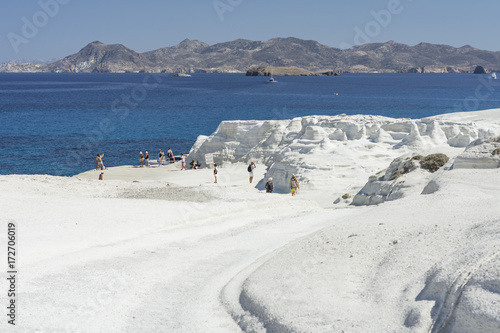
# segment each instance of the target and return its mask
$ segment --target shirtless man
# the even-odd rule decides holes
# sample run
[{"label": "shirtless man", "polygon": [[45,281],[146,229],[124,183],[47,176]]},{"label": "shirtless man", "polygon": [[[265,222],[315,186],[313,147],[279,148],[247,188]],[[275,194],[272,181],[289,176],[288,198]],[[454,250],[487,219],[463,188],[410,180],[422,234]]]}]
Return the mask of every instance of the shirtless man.
[{"label": "shirtless man", "polygon": [[96,170],[103,170],[104,168],[104,167],[102,159],[104,155],[105,154],[97,154],[96,161]]}]

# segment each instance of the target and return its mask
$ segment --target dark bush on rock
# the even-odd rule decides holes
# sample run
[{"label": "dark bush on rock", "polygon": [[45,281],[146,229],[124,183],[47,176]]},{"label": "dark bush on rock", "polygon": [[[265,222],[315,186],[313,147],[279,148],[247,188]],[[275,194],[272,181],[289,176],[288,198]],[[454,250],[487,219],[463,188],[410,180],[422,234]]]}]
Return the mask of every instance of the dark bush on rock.
[{"label": "dark bush on rock", "polygon": [[448,162],[449,158],[444,154],[439,153],[437,154],[432,154],[425,157],[421,160],[421,167],[431,172],[435,172],[445,164]]}]

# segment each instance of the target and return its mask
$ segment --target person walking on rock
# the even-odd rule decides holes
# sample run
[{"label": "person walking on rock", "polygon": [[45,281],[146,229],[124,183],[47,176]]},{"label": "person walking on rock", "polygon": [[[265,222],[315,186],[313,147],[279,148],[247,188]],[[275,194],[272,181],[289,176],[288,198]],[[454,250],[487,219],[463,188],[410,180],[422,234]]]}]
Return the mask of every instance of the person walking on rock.
[{"label": "person walking on rock", "polygon": [[266,193],[272,193],[274,189],[274,186],[272,182],[272,178],[269,178],[267,184],[266,182],[265,187]]},{"label": "person walking on rock", "polygon": [[183,152],[182,154],[181,152],[181,170],[187,170],[186,166],[185,165],[186,161],[186,157]]},{"label": "person walking on rock", "polygon": [[249,182],[252,183],[254,175],[253,171],[256,167],[255,163],[253,162],[251,162],[247,169],[247,170],[249,173]]},{"label": "person walking on rock", "polygon": [[297,191],[300,187],[299,188],[299,183],[295,175],[293,174],[291,179],[290,180],[289,187],[291,191],[293,197],[295,195]]}]

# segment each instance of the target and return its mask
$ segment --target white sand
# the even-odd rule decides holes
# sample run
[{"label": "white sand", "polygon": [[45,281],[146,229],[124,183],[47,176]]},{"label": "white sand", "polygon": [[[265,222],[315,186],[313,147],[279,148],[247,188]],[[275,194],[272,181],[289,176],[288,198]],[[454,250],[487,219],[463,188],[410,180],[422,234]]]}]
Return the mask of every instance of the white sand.
[{"label": "white sand", "polygon": [[[36,175],[0,176],[1,250],[6,259],[7,222],[17,224],[18,285],[16,327],[7,324],[6,315],[0,324],[0,332],[388,332],[500,332],[500,222],[499,213],[500,169],[452,169],[454,157],[465,150],[448,144],[464,140],[463,133],[468,133],[468,141],[489,135],[500,135],[500,109],[481,112],[435,116],[440,125],[426,131],[421,127],[417,136],[404,121],[385,119],[391,138],[379,131],[376,137],[358,125],[367,119],[343,117],[343,134],[333,127],[337,120],[309,120],[271,125],[254,122],[244,140],[236,135],[224,149],[227,158],[219,169],[219,183],[214,185],[212,169],[180,171],[180,164],[150,168],[126,166],[105,170],[104,181],[96,180],[100,172],[92,170],[71,178]],[[347,207],[350,199],[332,203],[343,193],[356,194],[373,174],[388,167],[393,158],[437,151],[446,152],[453,160],[434,174],[419,169],[398,179],[395,189],[404,194],[402,198],[373,206]],[[286,192],[286,178],[278,179],[280,172],[297,172],[302,186],[295,198]],[[192,153],[201,155],[209,142],[215,148],[219,135],[198,142]],[[271,174],[280,193],[267,194],[262,191],[264,180]],[[251,142],[251,132],[260,128],[261,141],[269,131],[279,141]],[[254,183],[249,185],[246,161],[257,161]],[[5,285],[0,294],[0,303],[5,310],[8,302]],[[337,139],[348,132],[354,136],[343,141]],[[471,159],[483,158],[474,152]],[[292,129],[300,133],[292,138]]]}]

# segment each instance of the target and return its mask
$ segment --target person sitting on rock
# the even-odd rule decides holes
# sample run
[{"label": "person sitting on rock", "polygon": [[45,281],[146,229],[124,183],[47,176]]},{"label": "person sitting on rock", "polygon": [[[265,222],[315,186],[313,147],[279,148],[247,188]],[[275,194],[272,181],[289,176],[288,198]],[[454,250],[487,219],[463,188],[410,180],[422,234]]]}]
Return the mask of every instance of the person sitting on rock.
[{"label": "person sitting on rock", "polygon": [[267,180],[269,181],[265,184],[265,187],[266,193],[272,193],[274,189],[274,186],[272,182],[272,178],[271,177]]}]

